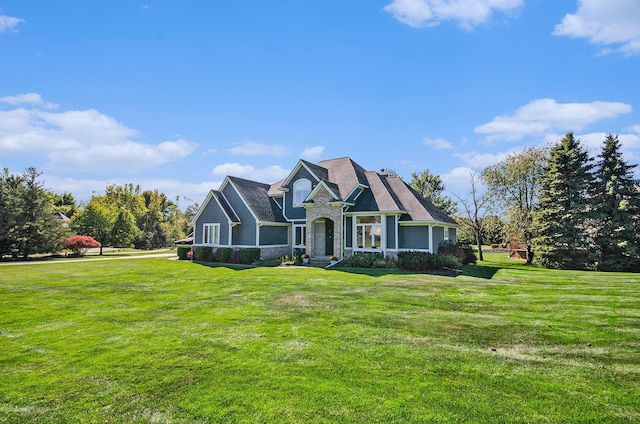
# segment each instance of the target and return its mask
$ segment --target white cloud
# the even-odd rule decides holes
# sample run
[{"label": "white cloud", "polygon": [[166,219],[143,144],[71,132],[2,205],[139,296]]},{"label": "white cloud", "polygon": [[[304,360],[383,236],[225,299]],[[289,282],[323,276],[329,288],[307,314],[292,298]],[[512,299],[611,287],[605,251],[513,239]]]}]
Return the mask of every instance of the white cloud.
[{"label": "white cloud", "polygon": [[[6,155],[41,156],[49,160],[48,169],[63,173],[80,171],[97,172],[135,173],[186,157],[195,150],[196,144],[182,139],[151,144],[132,141],[131,138],[138,136],[138,132],[95,110],[69,111],[57,113],[36,109],[19,108],[0,112],[0,148]],[[32,93],[27,95],[3,98],[5,103],[46,105],[38,95]]]},{"label": "white cloud", "polygon": [[568,131],[573,130],[578,131],[590,124],[606,118],[612,118],[632,111],[632,107],[626,103],[597,101],[589,103],[558,103],[553,99],[537,99],[518,109],[511,115],[498,116],[492,121],[474,128],[475,133],[487,134],[487,140],[518,140],[531,135],[540,135],[554,131]]},{"label": "white cloud", "polygon": [[0,15],[0,33],[8,31],[18,31],[14,28],[19,24],[25,22],[25,20],[20,18],[12,17],[4,15]]},{"label": "white cloud", "polygon": [[467,152],[460,154],[453,155],[462,160],[467,166],[477,170],[481,170],[488,166],[492,165],[504,159],[509,154],[504,152],[496,153],[480,153],[475,151],[473,152]]},{"label": "white cloud", "polygon": [[636,0],[578,0],[579,7],[575,13],[565,15],[561,22],[555,26],[553,34],[557,36],[568,36],[574,38],[587,38],[591,43],[606,46],[615,46],[615,48],[604,48],[601,52],[605,54],[612,51],[617,51],[627,55],[640,54],[640,3]]},{"label": "white cloud", "polygon": [[228,175],[265,183],[272,183],[280,180],[286,177],[291,171],[278,165],[275,165],[259,169],[251,165],[242,165],[238,163],[224,163],[213,168],[212,173],[214,176],[223,177]]},{"label": "white cloud", "polygon": [[289,153],[289,149],[285,146],[279,145],[270,145],[253,142],[248,142],[230,149],[229,151],[234,154],[242,155],[255,156],[267,155],[276,156],[281,156],[285,155]]},{"label": "white cloud", "polygon": [[13,96],[8,96],[0,97],[0,103],[2,103],[14,106],[19,105],[24,105],[39,106],[43,107],[47,109],[56,109],[59,105],[55,103],[46,102],[45,103],[40,94],[34,93],[26,93]]},{"label": "white cloud", "polygon": [[300,158],[311,161],[316,160],[317,160],[321,157],[324,152],[325,148],[324,146],[314,146],[312,147],[306,147],[303,151]]},{"label": "white cloud", "polygon": [[441,138],[432,139],[430,138],[425,138],[421,141],[426,145],[432,147],[436,149],[452,149],[453,147],[452,143],[448,141]]},{"label": "white cloud", "polygon": [[382,9],[390,13],[399,21],[415,28],[438,25],[442,21],[457,21],[463,28],[471,29],[488,21],[494,13],[508,13],[513,12],[523,6],[524,0],[395,0]]},{"label": "white cloud", "polygon": [[467,167],[459,167],[454,169],[448,173],[440,175],[448,191],[454,192],[453,188],[454,189],[465,189],[469,188],[472,174],[479,172],[477,170]]}]

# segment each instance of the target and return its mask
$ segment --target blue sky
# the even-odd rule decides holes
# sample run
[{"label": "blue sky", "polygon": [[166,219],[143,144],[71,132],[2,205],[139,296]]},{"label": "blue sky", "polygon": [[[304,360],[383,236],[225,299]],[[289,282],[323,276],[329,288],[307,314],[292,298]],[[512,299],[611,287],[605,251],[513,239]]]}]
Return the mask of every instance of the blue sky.
[{"label": "blue sky", "polygon": [[571,130],[596,152],[607,133],[619,134],[627,161],[637,163],[640,156],[640,3],[635,0],[322,0],[146,1],[124,0],[68,1],[0,0],[0,166],[17,173],[32,165],[42,172],[47,187],[57,192],[69,191],[84,201],[110,183],[132,183],[199,202],[229,174],[270,183],[285,177],[301,157],[311,161],[348,156],[370,171],[389,167],[409,181],[411,173],[427,169],[442,176],[450,192],[464,193],[472,170],[479,170],[522,147],[556,141]]}]

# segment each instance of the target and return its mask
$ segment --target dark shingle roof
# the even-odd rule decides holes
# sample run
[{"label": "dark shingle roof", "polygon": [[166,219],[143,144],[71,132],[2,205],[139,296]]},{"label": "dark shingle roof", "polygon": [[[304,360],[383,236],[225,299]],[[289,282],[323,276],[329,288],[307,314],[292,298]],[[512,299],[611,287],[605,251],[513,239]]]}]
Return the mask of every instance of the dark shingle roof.
[{"label": "dark shingle roof", "polygon": [[402,209],[406,211],[408,215],[408,220],[417,221],[436,221],[445,223],[456,224],[455,220],[437,208],[433,203],[411,188],[408,184],[398,177],[386,177],[388,185],[402,205]]},{"label": "dark shingle roof", "polygon": [[231,206],[224,197],[221,192],[214,190],[213,193],[217,200],[220,204],[225,212],[232,222],[240,222],[240,220],[235,212]]},{"label": "dark shingle roof", "polygon": [[345,157],[336,159],[321,161],[317,165],[327,170],[328,175],[325,179],[337,185],[340,188],[336,194],[340,196],[341,200],[345,200],[358,184],[368,185],[366,174],[366,170],[349,158]]},{"label": "dark shingle roof", "polygon": [[235,177],[227,177],[238,191],[240,195],[245,201],[251,210],[260,222],[287,222],[283,216],[282,212],[274,201],[268,196],[271,185]]}]

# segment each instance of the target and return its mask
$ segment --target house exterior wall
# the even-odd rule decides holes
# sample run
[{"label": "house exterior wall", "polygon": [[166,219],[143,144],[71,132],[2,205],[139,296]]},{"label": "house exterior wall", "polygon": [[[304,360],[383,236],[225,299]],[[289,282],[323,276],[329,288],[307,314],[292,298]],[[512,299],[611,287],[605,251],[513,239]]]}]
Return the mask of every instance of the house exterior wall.
[{"label": "house exterior wall", "polygon": [[432,253],[437,253],[439,246],[444,243],[445,239],[444,235],[444,231],[448,229],[441,227],[433,227],[432,231],[433,241],[433,246],[434,252]]},{"label": "house exterior wall", "polygon": [[284,226],[280,225],[276,226],[270,225],[262,225],[259,229],[260,232],[259,241],[260,246],[278,246],[283,245],[287,246],[289,242],[289,230],[290,226]]},{"label": "house exterior wall", "polygon": [[396,227],[397,229],[396,220],[397,218],[394,216],[386,216],[386,249],[396,249]]},{"label": "house exterior wall", "polygon": [[203,240],[203,224],[208,223],[220,223],[220,245],[229,245],[229,225],[226,215],[215,199],[211,198],[209,202],[198,218],[194,226],[194,244],[202,244]]},{"label": "house exterior wall", "polygon": [[287,220],[302,220],[306,219],[305,207],[293,207],[293,185],[295,181],[301,178],[307,178],[312,184],[311,191],[316,187],[316,180],[303,165],[299,169],[290,181],[289,187],[289,191],[284,193],[284,215]]},{"label": "house exterior wall", "polygon": [[227,184],[223,191],[223,193],[229,202],[233,207],[240,220],[241,224],[233,227],[232,234],[232,242],[234,246],[256,246],[256,222],[251,212],[231,184]]},{"label": "house exterior wall", "polygon": [[429,226],[425,225],[423,226],[399,226],[399,249],[413,249],[420,250],[429,249],[430,246],[429,241]]},{"label": "house exterior wall", "polygon": [[345,218],[345,240],[344,242],[345,248],[349,249],[353,247],[353,217],[349,216]]},{"label": "house exterior wall", "polygon": [[[314,201],[313,205],[306,208],[307,227],[307,252],[311,257],[318,256],[324,256],[325,252],[318,246],[324,246],[325,228],[323,220],[325,218],[332,220],[334,224],[333,247],[333,254],[339,258],[342,254],[342,242],[343,226],[342,211],[341,207],[333,206],[327,203],[332,200],[332,196],[323,188],[314,196]],[[319,226],[314,224],[322,222]]]}]

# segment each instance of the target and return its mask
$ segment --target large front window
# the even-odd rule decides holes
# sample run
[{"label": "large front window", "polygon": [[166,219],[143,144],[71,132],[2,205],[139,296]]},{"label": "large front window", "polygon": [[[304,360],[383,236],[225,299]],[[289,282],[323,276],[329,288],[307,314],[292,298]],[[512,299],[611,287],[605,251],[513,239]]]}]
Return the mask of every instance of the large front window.
[{"label": "large front window", "polygon": [[377,248],[381,248],[381,240],[382,228],[380,216],[358,216],[356,222],[356,242],[357,248],[364,249]]},{"label": "large front window", "polygon": [[220,228],[220,224],[203,224],[203,244],[210,245],[219,245]]},{"label": "large front window", "polygon": [[302,178],[295,181],[293,188],[293,202],[294,206],[301,206],[303,201],[304,201],[311,191],[311,182],[307,179]]},{"label": "large front window", "polygon": [[294,247],[303,248],[305,247],[306,241],[306,226],[304,225],[294,225]]}]

